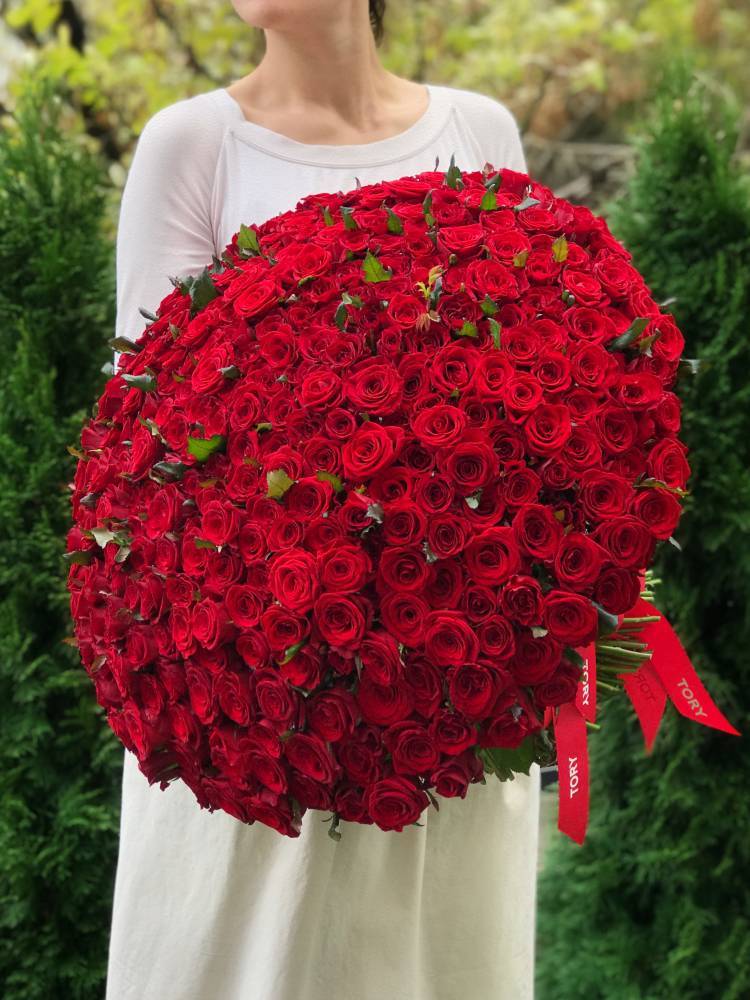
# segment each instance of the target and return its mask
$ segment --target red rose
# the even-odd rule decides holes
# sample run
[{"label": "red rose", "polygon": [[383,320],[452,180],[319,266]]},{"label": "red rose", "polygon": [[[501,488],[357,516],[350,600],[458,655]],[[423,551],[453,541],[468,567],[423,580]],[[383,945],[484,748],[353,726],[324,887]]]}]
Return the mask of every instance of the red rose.
[{"label": "red rose", "polygon": [[440,754],[431,735],[426,727],[419,723],[407,720],[393,724],[383,732],[383,743],[392,755],[392,764],[396,773],[407,775],[419,775],[426,776],[439,762]]},{"label": "red rose", "polygon": [[383,685],[374,683],[363,675],[356,692],[357,701],[363,718],[368,722],[381,726],[388,726],[409,716],[413,706],[413,701],[408,686],[400,680],[393,684]]},{"label": "red rose", "polygon": [[380,829],[402,831],[405,826],[415,823],[423,811],[429,804],[429,799],[424,791],[414,786],[412,782],[402,777],[390,777],[376,782],[369,787],[367,794],[367,808],[374,822]]},{"label": "red rose", "polygon": [[488,715],[503,684],[500,673],[488,665],[468,662],[452,668],[448,673],[450,699],[454,708],[469,720],[480,720]]},{"label": "red rose", "polygon": [[544,608],[544,622],[551,636],[560,642],[572,646],[580,646],[596,639],[598,626],[598,617],[596,609],[590,600],[577,593],[552,589],[545,595]]},{"label": "red rose", "polygon": [[263,280],[253,282],[234,299],[234,309],[238,316],[245,318],[257,317],[267,310],[279,300],[279,290],[276,279],[269,277]]},{"label": "red rose", "polygon": [[236,625],[242,628],[251,627],[259,623],[264,604],[260,595],[255,587],[248,585],[237,584],[229,587],[226,594],[226,605],[229,616]]},{"label": "red rose", "polygon": [[542,403],[532,411],[523,426],[528,447],[534,454],[548,455],[560,450],[571,434],[570,412],[564,404]]},{"label": "red rose", "polygon": [[425,653],[431,661],[441,666],[455,665],[477,657],[479,646],[476,634],[460,612],[450,611],[436,611],[429,614],[425,623],[424,641]]},{"label": "red rose", "polygon": [[612,560],[618,565],[627,569],[638,569],[646,566],[652,559],[656,543],[656,540],[647,527],[640,519],[631,515],[625,515],[602,523],[596,528],[593,534],[594,539],[607,550]]},{"label": "red rose", "polygon": [[458,760],[454,760],[445,763],[436,768],[429,778],[434,783],[436,794],[447,797],[456,797],[465,798],[471,778],[471,774],[466,763]]},{"label": "red rose", "polygon": [[596,582],[603,565],[609,554],[588,535],[582,532],[570,531],[561,540],[554,559],[554,570],[559,582],[573,588],[584,589]]},{"label": "red rose", "polygon": [[503,613],[513,620],[525,625],[539,623],[541,619],[542,605],[542,591],[539,582],[533,577],[517,574],[509,579],[502,591],[500,599],[500,605]]},{"label": "red rose", "polygon": [[536,685],[549,678],[559,664],[562,647],[559,641],[550,634],[536,638],[531,632],[525,631],[517,635],[515,650],[507,665],[510,672],[517,683],[523,685]]},{"label": "red rose", "polygon": [[552,676],[546,681],[534,687],[533,692],[534,701],[540,706],[554,706],[570,702],[575,698],[581,671],[579,667],[567,661],[563,661]]},{"label": "red rose", "polygon": [[480,440],[465,440],[449,449],[446,453],[442,463],[444,472],[462,495],[469,495],[486,485],[498,473],[498,458],[488,441]]},{"label": "red rose", "polygon": [[563,536],[563,527],[550,507],[540,504],[528,504],[520,508],[513,520],[512,526],[515,537],[521,550],[534,558],[545,560],[554,556]]},{"label": "red rose", "polygon": [[443,448],[456,444],[461,438],[467,422],[465,413],[453,405],[436,405],[422,410],[413,421],[412,430],[422,443],[433,448]]},{"label": "red rose", "polygon": [[300,549],[293,549],[273,557],[270,563],[268,582],[271,592],[283,607],[300,614],[310,611],[314,605],[319,593],[319,583],[316,559],[309,553]]},{"label": "red rose", "polygon": [[415,709],[426,718],[431,718],[438,709],[444,698],[444,672],[424,656],[411,656],[406,667],[405,678],[410,690],[413,700]]},{"label": "red rose", "polygon": [[438,749],[442,753],[455,757],[476,744],[476,731],[464,716],[450,709],[440,709],[430,724],[430,729]]},{"label": "red rose", "polygon": [[144,531],[150,539],[157,539],[168,531],[172,529],[178,517],[181,500],[181,494],[173,484],[166,484],[154,495],[147,508],[147,515],[144,524]]},{"label": "red rose", "polygon": [[477,630],[480,650],[485,657],[494,662],[508,659],[514,653],[516,638],[516,634],[510,621],[501,615],[492,615],[478,625]]},{"label": "red rose", "polygon": [[682,508],[676,496],[662,488],[643,488],[636,491],[631,507],[632,513],[646,524],[652,534],[659,539],[668,539],[673,533],[678,523]]},{"label": "red rose", "polygon": [[685,457],[686,449],[682,442],[667,438],[656,443],[651,449],[648,455],[647,464],[649,474],[669,486],[674,487],[685,488],[690,472],[690,468]]},{"label": "red rose", "polygon": [[382,594],[380,611],[383,627],[389,632],[400,642],[412,647],[419,645],[424,634],[424,624],[429,608],[425,601],[415,593],[399,592]]},{"label": "red rose", "polygon": [[403,379],[393,364],[377,359],[371,358],[357,364],[348,374],[345,388],[346,396],[355,407],[370,415],[383,415],[393,413],[400,406],[403,386]]},{"label": "red rose", "polygon": [[515,533],[511,527],[493,527],[486,529],[475,536],[469,543],[464,552],[467,570],[476,582],[489,584],[499,584],[504,582],[520,569],[520,558]]},{"label": "red rose", "polygon": [[368,421],[360,427],[342,449],[342,458],[345,474],[355,480],[360,480],[372,475],[385,468],[395,460],[404,443],[404,430],[399,427],[383,426],[372,421]]},{"label": "red rose", "polygon": [[378,684],[393,684],[403,673],[404,669],[396,640],[386,632],[368,632],[362,641],[358,653],[365,675],[369,679]]},{"label": "red rose", "polygon": [[419,592],[424,588],[429,572],[429,567],[422,551],[416,548],[408,547],[392,547],[382,550],[378,571],[378,583],[385,591],[412,592]]},{"label": "red rose", "polygon": [[285,743],[285,755],[289,764],[304,775],[326,785],[332,784],[338,768],[324,741],[313,733],[293,733]]},{"label": "red rose", "polygon": [[320,576],[320,583],[325,590],[341,593],[352,593],[362,589],[371,572],[371,558],[365,550],[350,544],[338,544],[318,554],[318,569]]},{"label": "red rose", "polygon": [[322,637],[336,649],[349,649],[356,648],[364,636],[366,621],[361,607],[352,597],[332,593],[324,593],[316,601],[314,607],[314,619]]},{"label": "red rose", "polygon": [[286,728],[296,715],[298,709],[299,697],[275,671],[266,669],[256,671],[253,677],[254,694],[263,716],[281,728]]},{"label": "red rose", "polygon": [[325,742],[334,743],[351,736],[359,716],[356,701],[351,693],[342,689],[333,689],[314,694],[307,702],[308,728]]},{"label": "red rose", "polygon": [[388,304],[387,313],[390,319],[400,327],[405,329],[412,328],[421,316],[425,314],[425,303],[415,296],[401,292],[394,292],[391,296]]},{"label": "red rose", "polygon": [[594,589],[594,598],[608,613],[618,615],[625,614],[633,608],[640,594],[640,578],[636,571],[614,566],[608,566],[602,572]]}]

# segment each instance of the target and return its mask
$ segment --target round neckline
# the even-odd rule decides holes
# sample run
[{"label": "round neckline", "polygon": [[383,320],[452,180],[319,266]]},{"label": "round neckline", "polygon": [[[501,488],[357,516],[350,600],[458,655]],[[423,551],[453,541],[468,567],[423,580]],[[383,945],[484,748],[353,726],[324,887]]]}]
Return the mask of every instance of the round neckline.
[{"label": "round neckline", "polygon": [[307,143],[290,137],[246,118],[239,102],[222,86],[215,91],[234,111],[231,129],[237,137],[250,145],[280,157],[302,163],[339,166],[375,165],[379,162],[411,154],[431,143],[447,122],[451,109],[450,102],[444,100],[445,88],[425,82],[429,97],[427,108],[410,126],[396,134],[365,143],[337,144]]}]

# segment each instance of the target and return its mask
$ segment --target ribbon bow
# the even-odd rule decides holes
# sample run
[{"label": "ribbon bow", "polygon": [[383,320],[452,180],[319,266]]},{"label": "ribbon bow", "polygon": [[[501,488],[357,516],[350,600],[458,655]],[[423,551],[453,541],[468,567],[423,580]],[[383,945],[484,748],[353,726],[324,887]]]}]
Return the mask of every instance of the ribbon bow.
[{"label": "ribbon bow", "polygon": [[[661,612],[649,601],[640,597],[627,617],[657,617],[639,629],[639,639],[648,644],[652,657],[632,673],[617,675],[623,678],[624,688],[632,703],[640,723],[647,753],[651,753],[668,697],[681,715],[701,724],[737,736],[741,735],[716,706],[697,674],[677,634]],[[596,645],[592,642],[576,651],[583,657],[583,668],[575,700],[545,711],[545,725],[551,720],[554,726],[558,763],[558,828],[581,845],[584,840],[589,816],[589,762],[587,740],[587,722],[594,722],[596,714]],[[619,616],[619,626],[624,616]]]}]

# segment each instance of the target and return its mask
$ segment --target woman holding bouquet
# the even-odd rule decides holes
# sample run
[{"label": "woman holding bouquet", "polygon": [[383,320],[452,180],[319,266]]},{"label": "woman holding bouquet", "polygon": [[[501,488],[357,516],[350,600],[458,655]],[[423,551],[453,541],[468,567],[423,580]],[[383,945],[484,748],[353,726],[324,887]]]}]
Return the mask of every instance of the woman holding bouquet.
[{"label": "woman holding bouquet", "polygon": [[[468,785],[464,797],[446,798],[401,832],[385,832],[376,826],[342,822],[338,843],[329,836],[324,814],[309,810],[298,838],[284,837],[263,823],[243,824],[225,812],[201,810],[188,786],[177,780],[164,790],[147,782],[133,753],[124,752],[120,849],[114,897],[106,1000],[520,1000],[532,997],[539,786],[539,765],[512,781]],[[443,85],[414,83],[386,71],[377,51],[385,2],[376,0],[232,0],[241,20],[264,31],[266,50],[257,68],[232,84],[177,101],[152,115],[139,139],[122,199],[117,242],[117,335],[134,341],[144,328],[139,306],[153,312],[172,289],[169,278],[195,275],[221,253],[241,223],[258,223],[292,207],[306,193],[341,190],[448,166],[451,156],[462,170],[480,170],[484,164],[527,170],[516,121],[506,106],[485,95]]]}]

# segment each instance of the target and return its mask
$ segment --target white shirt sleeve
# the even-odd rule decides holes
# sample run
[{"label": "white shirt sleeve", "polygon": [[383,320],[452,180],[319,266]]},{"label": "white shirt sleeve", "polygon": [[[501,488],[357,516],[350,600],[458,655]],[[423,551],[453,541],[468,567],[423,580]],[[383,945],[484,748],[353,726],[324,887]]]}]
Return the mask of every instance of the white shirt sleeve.
[{"label": "white shirt sleeve", "polygon": [[[139,311],[139,306],[155,314],[162,300],[175,290],[169,277],[183,277],[198,273],[211,262],[216,251],[210,213],[210,201],[222,126],[221,117],[214,102],[206,96],[204,100],[183,99],[156,112],[147,122],[138,139],[121,199],[116,244],[116,336],[135,341],[149,322]],[[120,354],[114,351],[114,368],[116,372]]]},{"label": "white shirt sleeve", "polygon": [[497,169],[507,168],[524,173],[529,173],[527,165],[518,123],[513,113],[506,104],[485,94],[460,88],[453,88],[455,99],[487,162]]}]

